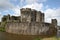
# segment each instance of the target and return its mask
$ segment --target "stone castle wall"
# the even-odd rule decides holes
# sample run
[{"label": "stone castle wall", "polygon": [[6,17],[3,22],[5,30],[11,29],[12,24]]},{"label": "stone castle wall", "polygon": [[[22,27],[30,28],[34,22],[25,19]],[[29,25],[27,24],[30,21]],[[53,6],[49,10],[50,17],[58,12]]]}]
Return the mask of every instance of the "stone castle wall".
[{"label": "stone castle wall", "polygon": [[5,29],[6,27],[6,32],[11,33],[17,34],[28,35],[52,35],[56,34],[56,28],[55,28],[57,25],[57,20],[55,19],[53,19],[51,23],[45,23],[44,20],[44,13],[42,13],[39,11],[28,9],[21,9],[21,14],[20,18],[22,18],[18,20],[21,22],[16,22],[18,21],[14,22],[11,22],[14,21],[14,20],[11,21],[9,18],[9,21],[7,23]]},{"label": "stone castle wall", "polygon": [[30,24],[26,22],[20,23],[14,22],[16,23],[8,23],[6,27],[7,27],[7,32],[12,33],[23,34],[27,35],[25,34],[30,35],[34,35],[38,34],[38,29],[40,25],[39,23],[32,23]]},{"label": "stone castle wall", "polygon": [[6,32],[11,33],[17,34],[28,35],[44,35],[42,34],[46,35],[49,34],[50,30],[51,29],[52,29],[53,29],[53,30],[52,31],[52,34],[54,29],[55,31],[55,29],[52,28],[55,28],[53,27],[51,28],[51,24],[50,26],[48,25],[46,25],[42,23],[36,22],[37,23],[32,22],[34,23],[22,22],[23,23],[13,22],[14,23],[10,22],[6,25]]}]

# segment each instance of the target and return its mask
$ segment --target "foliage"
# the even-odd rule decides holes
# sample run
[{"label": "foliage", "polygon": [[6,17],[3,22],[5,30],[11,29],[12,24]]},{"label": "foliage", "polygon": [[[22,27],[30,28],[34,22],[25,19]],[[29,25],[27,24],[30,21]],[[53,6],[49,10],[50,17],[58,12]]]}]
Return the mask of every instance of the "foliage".
[{"label": "foliage", "polygon": [[0,27],[0,31],[5,32],[5,28],[4,27]]},{"label": "foliage", "polygon": [[7,24],[7,20],[10,16],[9,13],[8,15],[4,15],[2,18],[2,20],[0,26],[0,31],[5,31],[5,25]]},{"label": "foliage", "polygon": [[41,38],[36,38],[33,40],[41,40]]},{"label": "foliage", "polygon": [[7,23],[7,21],[3,22],[1,22],[1,27],[5,27],[5,26]]},{"label": "foliage", "polygon": [[6,22],[1,22],[0,29],[0,31],[5,32],[5,28]]},{"label": "foliage", "polygon": [[56,38],[56,36],[52,37],[44,38],[41,40],[60,40],[60,36],[59,38]]},{"label": "foliage", "polygon": [[2,19],[3,22],[7,20],[7,16],[3,16]]},{"label": "foliage", "polygon": [[7,21],[8,17],[9,19],[10,17],[9,13],[8,15],[4,15],[2,18],[2,22],[3,22]]},{"label": "foliage", "polygon": [[33,40],[60,40],[60,37],[52,36],[54,37],[50,37],[42,38],[36,38]]},{"label": "foliage", "polygon": [[5,22],[1,22],[0,29],[0,31],[4,32],[5,30],[5,25],[7,24],[6,20]]}]

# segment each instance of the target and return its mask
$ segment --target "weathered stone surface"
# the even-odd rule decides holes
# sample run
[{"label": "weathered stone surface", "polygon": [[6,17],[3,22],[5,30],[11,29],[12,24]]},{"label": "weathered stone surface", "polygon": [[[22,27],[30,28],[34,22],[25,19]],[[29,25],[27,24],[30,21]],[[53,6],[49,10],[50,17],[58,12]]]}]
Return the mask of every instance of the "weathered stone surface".
[{"label": "weathered stone surface", "polygon": [[[39,11],[33,10],[28,8],[26,9],[21,9],[21,19],[18,19],[22,21],[20,22],[10,22],[12,21],[8,22],[7,22],[6,26],[5,29],[6,27],[6,32],[11,33],[19,34],[26,35],[52,35],[57,33],[56,26],[57,26],[57,23],[55,19],[52,20],[52,23],[45,23],[44,20],[44,13],[42,13]],[[55,23],[56,25],[54,25]],[[14,20],[13,19],[13,21],[14,21]]]}]

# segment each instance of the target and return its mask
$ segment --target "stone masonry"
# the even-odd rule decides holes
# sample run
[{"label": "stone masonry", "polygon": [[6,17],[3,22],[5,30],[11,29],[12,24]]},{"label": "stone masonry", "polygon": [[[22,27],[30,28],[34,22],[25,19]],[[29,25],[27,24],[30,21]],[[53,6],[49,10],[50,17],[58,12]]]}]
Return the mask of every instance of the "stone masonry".
[{"label": "stone masonry", "polygon": [[[19,16],[20,18],[18,22],[17,21],[15,22],[11,22],[14,20],[10,21],[12,20],[10,18],[9,21],[8,20],[5,28],[6,28],[6,32],[11,33],[17,34],[28,35],[53,35],[57,33],[56,26],[57,28],[57,20],[56,19],[52,19],[51,23],[47,23],[43,21],[45,20],[44,17],[46,15],[43,15],[45,14],[39,11],[33,10],[35,9],[26,8],[22,8],[21,10],[20,8],[21,14],[21,16]],[[20,21],[20,22],[19,23],[19,21]]]}]

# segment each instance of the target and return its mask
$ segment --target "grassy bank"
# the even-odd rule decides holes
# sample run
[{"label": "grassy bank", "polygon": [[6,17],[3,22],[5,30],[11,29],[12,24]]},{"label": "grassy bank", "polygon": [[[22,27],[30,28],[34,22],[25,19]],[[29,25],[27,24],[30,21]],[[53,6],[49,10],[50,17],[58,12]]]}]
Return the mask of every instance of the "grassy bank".
[{"label": "grassy bank", "polygon": [[55,37],[49,37],[47,38],[36,38],[33,40],[60,40],[60,36],[59,38]]},{"label": "grassy bank", "polygon": [[0,27],[0,31],[3,32],[5,32],[5,28],[4,27]]},{"label": "grassy bank", "polygon": [[48,37],[50,38],[44,38],[40,40],[60,40],[60,38],[52,37]]},{"label": "grassy bank", "polygon": [[[22,35],[12,34],[8,33],[10,34],[6,34],[10,36],[7,37],[11,37],[7,39],[10,40],[8,39],[14,40],[60,40],[60,38],[55,37],[57,36],[45,37],[43,38],[38,35],[39,36],[35,35]],[[12,37],[13,37],[13,38],[12,39]]]}]

